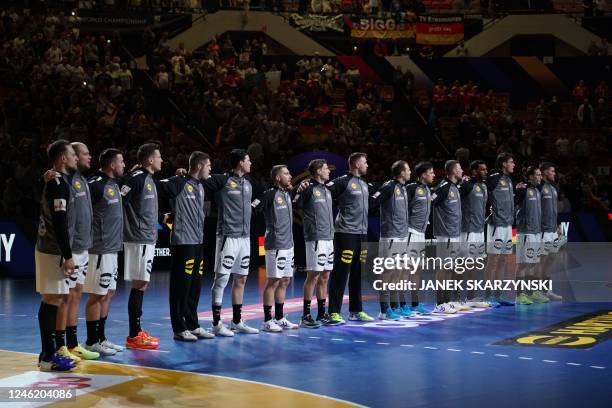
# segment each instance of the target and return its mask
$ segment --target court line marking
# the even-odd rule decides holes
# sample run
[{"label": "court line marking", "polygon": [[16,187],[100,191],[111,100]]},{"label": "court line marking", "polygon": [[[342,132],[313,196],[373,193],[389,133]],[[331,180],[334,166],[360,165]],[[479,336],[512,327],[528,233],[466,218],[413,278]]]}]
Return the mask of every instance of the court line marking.
[{"label": "court line marking", "polygon": [[542,360],[543,362],[550,363],[557,363],[557,361],[553,360]]},{"label": "court line marking", "polygon": [[577,366],[581,366],[581,364],[577,363],[569,362],[565,364],[568,364],[566,365]]},{"label": "court line marking", "polygon": [[391,343],[383,342],[378,342],[375,344],[380,345],[388,345]]},{"label": "court line marking", "polygon": [[363,340],[353,340],[354,343],[367,343],[367,341]]},{"label": "court line marking", "polygon": [[595,366],[591,365],[590,367],[592,368],[599,369],[605,369],[605,367],[599,366]]},{"label": "court line marking", "polygon": [[149,323],[152,325],[158,326],[162,326],[162,324],[158,323]]},{"label": "court line marking", "polygon": [[344,339],[338,338],[332,338],[329,340],[334,341],[344,341]]},{"label": "court line marking", "polygon": [[313,339],[320,339],[320,337],[314,336],[308,336],[308,338]]},{"label": "court line marking", "polygon": [[438,350],[438,349],[437,347],[425,346],[422,348],[434,350]]},{"label": "court line marking", "polygon": [[533,358],[529,357],[518,357],[519,359],[526,360],[533,360]]},{"label": "court line marking", "polygon": [[[217,378],[242,382],[265,386],[303,394],[326,399],[342,403],[361,408],[368,408],[367,406],[333,397],[292,388],[257,381],[231,377],[227,376],[179,370],[155,367],[151,366],[120,363],[103,361],[93,361],[91,360],[87,363],[117,365],[136,368],[147,368],[164,371],[183,373],[196,375],[200,376]],[[25,352],[0,349],[0,352],[5,352],[23,354],[33,356],[38,356],[38,353]]]},{"label": "court line marking", "polygon": [[484,352],[476,351],[472,351],[471,354],[476,354],[481,355],[485,354]]},{"label": "court line marking", "polygon": [[408,344],[401,344],[400,347],[414,347],[414,345]]},{"label": "court line marking", "polygon": [[301,337],[299,335],[295,334],[289,334],[286,336],[293,337]]},{"label": "court line marking", "polygon": [[500,357],[509,357],[509,355],[503,354],[495,354],[495,356]]},{"label": "court line marking", "polygon": [[458,352],[462,351],[459,349],[455,349],[449,348],[446,350],[454,352]]}]

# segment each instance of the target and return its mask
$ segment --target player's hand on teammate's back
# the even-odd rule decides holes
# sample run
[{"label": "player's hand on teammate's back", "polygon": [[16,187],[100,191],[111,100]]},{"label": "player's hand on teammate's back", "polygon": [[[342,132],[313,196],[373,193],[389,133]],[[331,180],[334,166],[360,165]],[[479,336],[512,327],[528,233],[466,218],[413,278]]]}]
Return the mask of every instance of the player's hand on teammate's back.
[{"label": "player's hand on teammate's back", "polygon": [[298,188],[297,192],[300,193],[304,191],[309,185],[310,184],[310,180],[308,179],[303,181],[302,181],[298,187]]},{"label": "player's hand on teammate's back", "polygon": [[52,169],[49,169],[44,173],[43,178],[44,182],[47,183],[52,180],[56,178],[60,177],[60,173]]},{"label": "player's hand on teammate's back", "polygon": [[522,182],[520,184],[519,182],[516,186],[517,189],[523,189],[527,187],[526,183]]},{"label": "player's hand on teammate's back", "polygon": [[65,277],[69,277],[75,273],[75,265],[74,261],[72,258],[65,260],[64,263],[63,262],[62,267]]},{"label": "player's hand on teammate's back", "polygon": [[187,170],[183,168],[178,168],[175,173],[175,175],[179,176],[184,177],[187,175]]}]

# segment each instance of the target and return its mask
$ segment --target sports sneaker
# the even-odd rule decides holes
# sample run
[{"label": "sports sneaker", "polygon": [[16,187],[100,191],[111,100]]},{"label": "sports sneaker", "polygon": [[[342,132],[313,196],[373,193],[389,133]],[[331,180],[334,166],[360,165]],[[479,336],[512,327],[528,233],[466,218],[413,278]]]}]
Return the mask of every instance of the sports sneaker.
[{"label": "sports sneaker", "polygon": [[395,308],[395,313],[400,315],[402,318],[406,319],[414,316],[415,314],[412,310],[412,309],[409,305],[405,305],[396,309]]},{"label": "sports sneaker", "polygon": [[195,336],[200,339],[211,339],[215,337],[215,334],[202,328],[203,327],[199,327],[194,330],[191,331],[191,334]]},{"label": "sports sneaker", "polygon": [[500,306],[514,306],[515,304],[515,302],[511,300],[506,298],[500,297],[499,302]]},{"label": "sports sneaker", "polygon": [[[385,313],[380,312],[378,316],[379,321],[380,320],[390,320],[395,321],[400,319],[401,315],[395,313],[395,312],[392,308],[388,307]],[[351,320],[351,316],[349,316],[349,320]]]},{"label": "sports sneaker", "polygon": [[466,304],[472,308],[488,308],[493,307],[489,303],[480,298],[475,298],[467,300]]},{"label": "sports sneaker", "polygon": [[345,321],[339,313],[331,313],[329,316],[329,321],[328,325],[332,325],[331,326],[344,324],[346,323]]},{"label": "sports sneaker", "polygon": [[139,335],[142,334],[150,343],[154,344],[159,345],[159,339],[148,334],[148,332],[141,330],[139,334]]},{"label": "sports sneaker", "polygon": [[307,315],[302,317],[300,324],[300,327],[305,328],[311,329],[318,328],[323,324],[324,324],[322,319],[316,321],[312,318],[310,314]]},{"label": "sports sneaker", "polygon": [[276,320],[277,325],[281,327],[284,330],[289,330],[298,329],[300,325],[291,322],[288,320],[286,316],[279,320]]},{"label": "sports sneaker", "polygon": [[426,309],[422,304],[419,304],[416,306],[411,307],[411,310],[416,314],[424,315],[428,315],[432,313],[434,311]]},{"label": "sports sneaker", "polygon": [[222,322],[220,322],[216,325],[217,326],[213,325],[212,332],[215,336],[228,337],[232,337],[235,335],[233,331],[229,330]]},{"label": "sports sneaker", "polygon": [[493,308],[499,308],[501,305],[498,300],[498,299],[492,296],[490,296],[484,301],[486,302]]},{"label": "sports sneaker", "polygon": [[74,355],[70,352],[66,346],[63,346],[55,352],[58,354],[63,357],[69,359],[75,364],[81,361],[81,358],[76,355]]},{"label": "sports sneaker", "polygon": [[361,312],[355,313],[350,312],[348,319],[350,321],[360,321],[364,322],[373,321],[374,319],[366,313],[362,311]]},{"label": "sports sneaker", "polygon": [[182,331],[184,332],[175,332],[174,335],[174,340],[189,342],[192,342],[197,341],[198,338],[189,331],[187,330]]},{"label": "sports sneaker", "polygon": [[[150,350],[159,348],[159,343],[154,343],[150,338],[144,331],[140,331],[137,336],[133,337],[127,337],[126,342],[126,347],[133,349],[139,349]],[[111,350],[110,348],[105,350]]]},{"label": "sports sneaker", "polygon": [[110,340],[107,339],[103,341],[102,340],[101,345],[104,347],[108,348],[113,349],[118,352],[120,352],[124,351],[124,347],[115,344],[110,341]]},{"label": "sports sneaker", "polygon": [[262,325],[262,330],[266,332],[276,333],[280,333],[284,330],[278,325],[274,319],[270,319],[272,320],[265,321]]},{"label": "sports sneaker", "polygon": [[432,313],[437,314],[454,314],[458,311],[448,303],[442,303],[444,304],[440,304],[435,307]]},{"label": "sports sneaker", "polygon": [[544,295],[550,299],[552,301],[562,301],[563,297],[551,291],[549,291],[544,294]]},{"label": "sports sneaker", "polygon": [[77,356],[84,360],[89,360],[98,359],[100,356],[100,354],[96,352],[90,351],[78,344],[75,348],[69,349],[69,352],[73,355]]},{"label": "sports sneaker", "polygon": [[116,354],[118,352],[113,348],[109,348],[98,342],[90,346],[88,345],[85,346],[86,349],[91,352],[97,353],[101,356],[111,356]]},{"label": "sports sneaker", "polygon": [[232,321],[230,325],[229,329],[235,332],[246,334],[258,334],[259,330],[255,328],[248,326],[245,322],[241,320],[238,324],[236,324]]},{"label": "sports sneaker", "polygon": [[531,300],[535,303],[546,303],[550,302],[550,299],[544,295],[541,291],[534,291],[530,296]]},{"label": "sports sneaker", "polygon": [[516,299],[518,304],[525,305],[530,305],[534,303],[526,293],[522,293],[518,295]]},{"label": "sports sneaker", "polygon": [[63,357],[59,354],[55,352],[50,358],[44,359],[42,352],[39,356],[39,360],[38,364],[40,371],[47,372],[67,372],[72,371],[76,367],[71,359]]},{"label": "sports sneaker", "polygon": [[458,311],[468,311],[472,308],[464,301],[458,301],[456,302],[450,302],[451,305]]}]

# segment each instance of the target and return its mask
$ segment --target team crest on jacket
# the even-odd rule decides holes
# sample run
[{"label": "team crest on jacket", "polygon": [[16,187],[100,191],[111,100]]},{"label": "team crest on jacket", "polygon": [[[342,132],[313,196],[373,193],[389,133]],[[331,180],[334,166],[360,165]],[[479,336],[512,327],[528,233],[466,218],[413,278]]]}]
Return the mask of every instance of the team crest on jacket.
[{"label": "team crest on jacket", "polygon": [[417,190],[417,194],[421,196],[424,195],[424,190],[422,188],[418,188]]},{"label": "team crest on jacket", "polygon": [[395,194],[398,196],[402,195],[401,194],[400,189],[396,187],[395,190]]},{"label": "team crest on jacket", "polygon": [[78,190],[80,190],[81,186],[81,183],[78,181],[77,180],[74,184],[75,188]]},{"label": "team crest on jacket", "polygon": [[280,205],[281,203],[282,205],[283,201],[282,197],[277,197],[277,201]]},{"label": "team crest on jacket", "polygon": [[316,189],[314,193],[316,197],[320,197],[321,195],[320,191],[317,190]]},{"label": "team crest on jacket", "polygon": [[153,191],[152,190],[152,187],[150,183],[147,183],[146,187],[149,192]]},{"label": "team crest on jacket", "polygon": [[110,197],[114,197],[115,193],[114,189],[111,187],[109,187],[107,191],[107,193]]},{"label": "team crest on jacket", "polygon": [[478,186],[476,186],[475,189],[476,192],[480,192],[481,190],[482,189]]},{"label": "team crest on jacket", "polygon": [[549,192],[548,188],[545,188],[543,189],[544,193],[549,193]]},{"label": "team crest on jacket", "polygon": [[528,194],[530,195],[528,196],[533,196],[534,194],[535,193],[531,190],[529,190]]},{"label": "team crest on jacket", "polygon": [[353,189],[357,189],[357,184],[353,182],[352,184],[351,182],[351,188]]},{"label": "team crest on jacket", "polygon": [[452,191],[449,193],[451,198],[454,198],[455,196],[455,195],[454,191]]},{"label": "team crest on jacket", "polygon": [[502,186],[506,186],[506,182],[503,180],[501,180],[500,183]]},{"label": "team crest on jacket", "polygon": [[193,192],[193,186],[189,185],[187,187],[188,192],[191,193]]},{"label": "team crest on jacket", "polygon": [[236,182],[232,181],[230,183],[230,187],[232,188],[236,188],[237,186]]}]

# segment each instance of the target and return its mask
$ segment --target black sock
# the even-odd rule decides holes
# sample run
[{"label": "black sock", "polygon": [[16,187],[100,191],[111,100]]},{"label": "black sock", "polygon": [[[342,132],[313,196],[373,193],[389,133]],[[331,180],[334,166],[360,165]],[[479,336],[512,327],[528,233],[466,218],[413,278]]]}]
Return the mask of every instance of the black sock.
[{"label": "black sock", "polygon": [[275,303],[275,318],[277,321],[283,319],[284,315],[283,311],[284,303]]},{"label": "black sock", "polygon": [[55,345],[54,336],[58,307],[54,305],[48,304],[41,302],[38,314],[39,325],[41,338],[41,343],[43,355],[43,358],[49,359],[55,352]]},{"label": "black sock", "polygon": [[68,349],[72,349],[76,347],[77,347],[78,343],[77,334],[77,326],[67,326],[66,331],[66,340]]},{"label": "black sock", "polygon": [[411,303],[412,307],[418,307],[419,303],[418,301],[414,302]]},{"label": "black sock", "polygon": [[404,301],[399,303],[400,307],[404,307],[406,304],[406,302]]},{"label": "black sock", "polygon": [[98,335],[97,335],[99,343],[100,342],[102,342],[106,340],[105,333],[105,323],[107,319],[107,316],[100,318],[98,326]]},{"label": "black sock", "polygon": [[213,319],[213,325],[216,326],[217,326],[221,319],[221,313],[222,305],[214,305],[213,303],[212,307]]},{"label": "black sock", "polygon": [[271,312],[272,306],[268,305],[264,305],[264,321],[266,322],[271,320],[272,319],[272,315]]},{"label": "black sock", "polygon": [[385,313],[387,309],[389,306],[387,302],[380,302],[380,305],[381,313]]},{"label": "black sock", "polygon": [[310,315],[311,309],[310,311],[311,304],[311,300],[308,300],[304,299],[303,304],[303,316],[304,316]]},{"label": "black sock", "polygon": [[133,287],[130,292],[128,304],[129,325],[130,337],[136,337],[141,330],[140,319],[142,313],[142,305],[144,292]]},{"label": "black sock", "polygon": [[62,347],[66,345],[65,342],[65,334],[66,330],[55,330],[55,349],[56,351],[60,349]]},{"label": "black sock", "polygon": [[238,324],[242,321],[241,316],[242,304],[234,304],[232,305],[233,313],[233,322],[234,324]]},{"label": "black sock", "polygon": [[396,302],[391,302],[390,305],[391,308],[395,310],[396,309],[398,308],[398,303]]},{"label": "black sock", "polygon": [[326,299],[317,299],[318,310],[317,313],[317,319],[321,318],[325,313],[325,311]]},{"label": "black sock", "polygon": [[99,337],[99,322],[100,321],[97,320],[93,321],[88,321],[86,322],[87,330],[87,337],[86,344],[87,346],[91,346],[97,343],[99,340],[98,335]]}]

